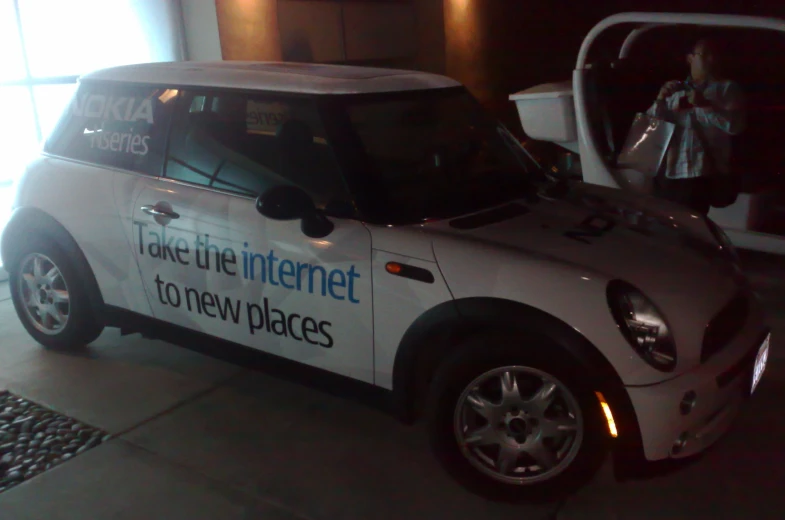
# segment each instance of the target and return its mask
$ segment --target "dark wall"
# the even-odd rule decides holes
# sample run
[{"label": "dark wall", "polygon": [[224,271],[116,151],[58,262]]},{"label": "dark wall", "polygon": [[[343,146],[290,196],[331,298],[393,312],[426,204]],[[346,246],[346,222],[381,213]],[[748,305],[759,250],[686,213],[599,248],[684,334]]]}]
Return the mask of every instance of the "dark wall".
[{"label": "dark wall", "polygon": [[220,42],[223,59],[228,60],[243,60],[276,61],[281,59],[280,39],[277,20],[277,5],[276,0],[215,0]]},{"label": "dark wall", "polygon": [[447,74],[466,84],[478,98],[515,132],[521,132],[514,106],[508,98],[511,93],[542,83],[569,79],[583,38],[596,22],[617,11],[613,6],[596,2],[561,0],[540,1],[526,0],[444,0],[445,12],[446,52]]},{"label": "dark wall", "polygon": [[522,132],[513,103],[508,98],[509,94],[541,83],[569,79],[582,41],[590,29],[604,17],[621,12],[701,12],[785,17],[785,1],[726,0],[612,0],[601,2],[591,2],[572,0],[554,0],[537,2],[530,0],[462,0],[472,12],[466,15],[471,17],[470,30],[474,32],[472,44],[461,48],[454,43],[461,39],[451,32],[465,30],[463,26],[450,23],[450,8],[460,0],[445,0],[447,73],[466,84],[482,101],[516,133]]},{"label": "dark wall", "polygon": [[489,79],[494,85],[496,93],[490,106],[510,125],[518,121],[512,103],[508,99],[509,94],[541,83],[569,79],[583,38],[597,21],[614,12],[612,8],[597,2],[579,2],[567,0],[553,0],[546,2],[520,1],[493,2],[487,21],[490,27],[487,52]]},{"label": "dark wall", "polygon": [[782,16],[785,12],[785,4],[778,0],[683,0],[679,1],[669,0],[614,0],[618,11],[680,12],[699,12],[723,14],[734,14],[768,16]]}]

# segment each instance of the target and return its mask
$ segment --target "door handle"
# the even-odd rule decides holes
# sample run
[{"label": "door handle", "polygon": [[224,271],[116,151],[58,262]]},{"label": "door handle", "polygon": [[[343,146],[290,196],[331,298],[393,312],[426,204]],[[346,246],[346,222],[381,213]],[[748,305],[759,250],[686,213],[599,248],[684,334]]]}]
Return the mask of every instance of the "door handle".
[{"label": "door handle", "polygon": [[146,206],[141,206],[141,210],[146,214],[158,217],[164,217],[174,219],[181,217],[178,213],[172,211],[168,211],[162,210],[153,205],[144,205]]}]

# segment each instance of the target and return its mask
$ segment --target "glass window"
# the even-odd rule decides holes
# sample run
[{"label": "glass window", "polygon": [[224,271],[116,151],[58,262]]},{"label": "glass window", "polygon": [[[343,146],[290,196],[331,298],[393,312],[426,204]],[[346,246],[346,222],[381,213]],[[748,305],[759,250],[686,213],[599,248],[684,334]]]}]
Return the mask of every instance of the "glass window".
[{"label": "glass window", "polygon": [[63,1],[41,0],[19,0],[20,17],[31,74],[36,77],[79,75],[95,69],[112,66],[153,61],[169,61],[177,58],[175,32],[176,24],[173,19],[170,3],[153,0],[73,0]]},{"label": "glass window", "polygon": [[5,124],[0,125],[0,142],[2,142],[3,158],[3,167],[0,171],[0,187],[10,183],[21,174],[26,164],[38,150],[38,145],[32,104],[29,89],[25,87],[13,86],[2,86],[0,90],[0,97],[3,101]]},{"label": "glass window", "polygon": [[21,44],[16,21],[16,17],[13,4],[13,0],[0,0],[0,49],[2,49],[2,58],[0,58],[0,82],[19,80],[25,78],[26,74]]},{"label": "glass window", "polygon": [[[173,2],[155,0],[0,0],[0,95],[4,103],[4,124],[0,131],[2,143],[3,167],[0,171],[0,234],[7,223],[15,183],[23,172],[25,166],[40,150],[41,142],[53,133],[77,87],[76,77],[99,68],[135,63],[179,61],[183,58],[179,27],[182,21]],[[59,127],[57,138],[48,145],[49,150],[79,158],[150,173],[159,173],[163,162],[163,151],[155,146],[165,140],[149,141],[153,136],[166,131],[166,125],[151,125],[148,134],[140,134],[142,124],[130,125],[128,121],[103,121],[97,130],[76,118],[68,117]]]},{"label": "glass window", "polygon": [[537,178],[539,167],[506,128],[488,116],[477,101],[464,89],[418,92],[349,97],[343,102],[352,129],[368,162],[369,174],[374,178],[379,200],[396,222],[416,222],[431,218],[448,218],[476,211],[519,198],[531,189],[532,183]]},{"label": "glass window", "polygon": [[295,185],[309,193],[319,208],[325,208],[331,204],[343,204],[349,201],[338,164],[335,159],[314,102],[307,99],[274,98],[230,93],[205,94],[184,92],[173,124],[166,170],[167,177],[253,197],[276,185]]},{"label": "glass window", "polygon": [[46,139],[49,135],[75,93],[77,86],[76,84],[54,84],[50,85],[38,85],[33,87],[33,90],[42,137]]},{"label": "glass window", "polygon": [[176,90],[142,86],[82,84],[66,109],[62,117],[46,142],[45,151],[52,154],[93,163],[159,176],[163,162],[168,125],[177,94]]}]

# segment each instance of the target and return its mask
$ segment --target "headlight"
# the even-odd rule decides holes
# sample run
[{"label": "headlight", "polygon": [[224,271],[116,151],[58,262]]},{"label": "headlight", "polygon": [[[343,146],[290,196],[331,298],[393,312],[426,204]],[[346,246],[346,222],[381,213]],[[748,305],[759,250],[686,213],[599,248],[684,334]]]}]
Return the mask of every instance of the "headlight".
[{"label": "headlight", "polygon": [[631,285],[620,281],[613,281],[609,284],[607,293],[609,305],[613,315],[620,329],[627,340],[636,352],[640,356],[650,365],[659,370],[667,372],[675,368],[677,360],[677,353],[670,329],[664,317],[657,307],[637,289]]}]

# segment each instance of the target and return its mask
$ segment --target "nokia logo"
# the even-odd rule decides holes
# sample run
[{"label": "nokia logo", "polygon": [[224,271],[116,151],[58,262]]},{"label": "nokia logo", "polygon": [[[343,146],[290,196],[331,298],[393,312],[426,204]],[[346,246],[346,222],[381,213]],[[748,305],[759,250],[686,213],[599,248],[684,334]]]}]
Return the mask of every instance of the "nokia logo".
[{"label": "nokia logo", "polygon": [[114,97],[97,94],[91,94],[81,103],[77,98],[72,105],[73,115],[106,120],[125,121],[129,122],[144,121],[150,124],[154,124],[152,99],[146,98],[141,99],[130,97]]}]

